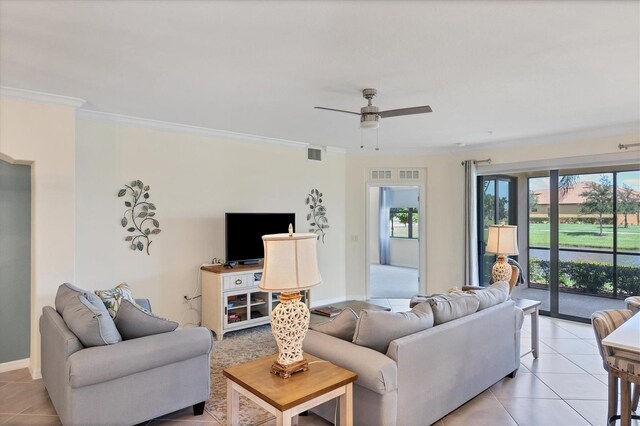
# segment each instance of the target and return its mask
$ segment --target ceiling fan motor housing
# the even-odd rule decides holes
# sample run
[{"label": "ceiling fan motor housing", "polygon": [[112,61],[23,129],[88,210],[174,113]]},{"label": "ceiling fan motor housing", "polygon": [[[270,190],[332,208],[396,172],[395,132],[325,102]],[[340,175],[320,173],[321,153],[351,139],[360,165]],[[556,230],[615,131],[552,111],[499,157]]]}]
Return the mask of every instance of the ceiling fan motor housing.
[{"label": "ceiling fan motor housing", "polygon": [[360,120],[362,128],[375,128],[379,127],[380,117],[378,114],[378,107],[371,105],[360,108],[361,114]]}]

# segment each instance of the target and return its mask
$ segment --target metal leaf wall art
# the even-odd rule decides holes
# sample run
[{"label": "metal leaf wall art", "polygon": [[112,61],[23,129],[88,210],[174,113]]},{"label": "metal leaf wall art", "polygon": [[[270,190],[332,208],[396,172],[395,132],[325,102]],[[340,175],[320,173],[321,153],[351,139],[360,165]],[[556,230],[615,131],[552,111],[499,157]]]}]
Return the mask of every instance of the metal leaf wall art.
[{"label": "metal leaf wall art", "polygon": [[305,199],[305,204],[309,206],[310,210],[307,214],[307,220],[310,226],[309,232],[317,234],[317,238],[318,240],[322,239],[322,243],[324,244],[325,230],[329,228],[328,220],[326,216],[326,208],[321,203],[323,202],[322,198],[323,194],[316,189],[312,189]]},{"label": "metal leaf wall art", "polygon": [[135,180],[129,185],[125,184],[123,188],[119,190],[118,197],[123,197],[127,195],[131,197],[131,201],[123,201],[126,208],[120,222],[121,226],[129,233],[124,239],[132,250],[142,251],[146,248],[147,255],[149,255],[149,248],[152,242],[151,237],[160,233],[159,222],[155,217],[156,213],[156,207],[153,203],[149,202],[149,193],[150,187],[139,180]]}]

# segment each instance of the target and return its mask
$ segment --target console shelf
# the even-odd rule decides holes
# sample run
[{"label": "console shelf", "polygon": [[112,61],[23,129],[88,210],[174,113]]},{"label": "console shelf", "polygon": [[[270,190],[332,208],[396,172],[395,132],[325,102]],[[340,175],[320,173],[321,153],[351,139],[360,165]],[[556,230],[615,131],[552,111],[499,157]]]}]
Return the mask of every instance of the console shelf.
[{"label": "console shelf", "polygon": [[[217,340],[221,340],[226,332],[252,327],[269,323],[271,311],[278,304],[278,294],[263,291],[258,288],[259,276],[262,271],[261,265],[237,266],[233,268],[225,268],[221,266],[201,266],[202,305],[201,310],[201,324],[214,332]],[[302,301],[309,305],[309,290],[305,290]]]}]

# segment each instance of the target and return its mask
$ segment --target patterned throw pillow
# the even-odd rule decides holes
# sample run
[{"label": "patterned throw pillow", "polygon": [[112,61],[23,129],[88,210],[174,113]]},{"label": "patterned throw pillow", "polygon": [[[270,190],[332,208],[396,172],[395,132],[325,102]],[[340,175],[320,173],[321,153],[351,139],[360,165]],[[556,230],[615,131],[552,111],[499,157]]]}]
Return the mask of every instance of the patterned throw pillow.
[{"label": "patterned throw pillow", "polygon": [[107,308],[109,313],[112,318],[116,318],[115,317],[123,300],[128,300],[134,306],[145,313],[150,313],[146,309],[136,303],[129,287],[125,282],[116,286],[115,288],[107,290],[96,290],[95,293],[104,303]]}]

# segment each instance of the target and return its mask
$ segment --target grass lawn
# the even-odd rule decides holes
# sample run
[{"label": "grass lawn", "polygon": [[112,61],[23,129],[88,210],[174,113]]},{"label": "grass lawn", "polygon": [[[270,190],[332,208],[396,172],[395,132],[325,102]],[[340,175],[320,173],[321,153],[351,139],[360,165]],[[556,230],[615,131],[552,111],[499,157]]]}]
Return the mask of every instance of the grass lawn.
[{"label": "grass lawn", "polygon": [[[560,224],[559,237],[559,242],[561,247],[572,247],[591,248],[612,249],[613,245],[613,225],[607,225],[603,226],[603,236],[599,235],[599,225],[585,224]],[[618,227],[618,250],[629,251],[640,251],[640,226],[634,226],[630,225],[628,228]],[[529,224],[529,230],[530,246],[549,246],[549,224]]]}]

